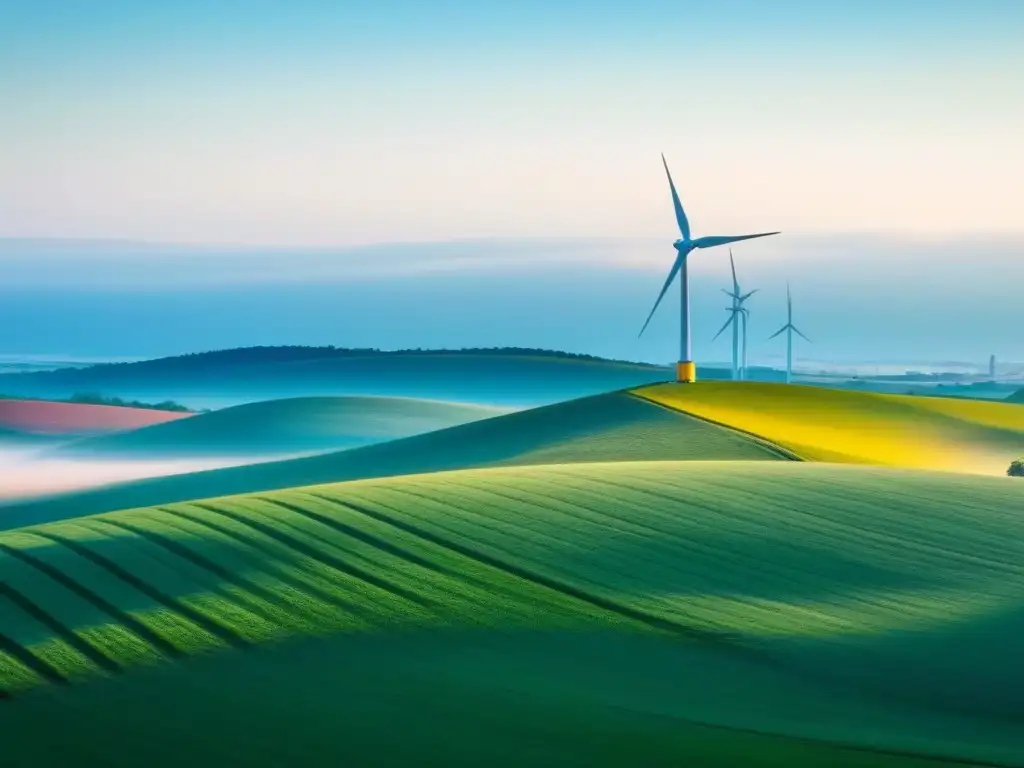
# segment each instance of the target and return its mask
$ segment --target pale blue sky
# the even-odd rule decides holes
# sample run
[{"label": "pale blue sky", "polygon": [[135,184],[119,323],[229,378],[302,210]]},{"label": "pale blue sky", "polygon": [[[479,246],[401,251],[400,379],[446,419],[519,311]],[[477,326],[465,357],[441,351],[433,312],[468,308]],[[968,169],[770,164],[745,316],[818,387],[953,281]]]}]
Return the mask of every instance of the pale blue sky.
[{"label": "pale blue sky", "polygon": [[674,236],[658,153],[668,154],[697,233],[778,228],[788,232],[1019,232],[1024,155],[1024,4],[1016,0],[809,2],[486,2],[179,2],[6,0],[0,17],[0,236],[119,237],[195,242],[338,244],[499,236]]}]

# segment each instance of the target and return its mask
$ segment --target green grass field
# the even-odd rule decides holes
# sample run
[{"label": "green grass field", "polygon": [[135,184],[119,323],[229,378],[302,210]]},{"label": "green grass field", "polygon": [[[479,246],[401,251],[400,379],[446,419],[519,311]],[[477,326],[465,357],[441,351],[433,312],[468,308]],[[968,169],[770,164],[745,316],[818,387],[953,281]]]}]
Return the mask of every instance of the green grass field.
[{"label": "green grass field", "polygon": [[700,382],[694,385],[662,384],[635,390],[638,396],[725,425],[757,435],[808,460],[873,464],[995,475],[1004,475],[1010,461],[1024,453],[1024,408],[1008,403],[964,399],[882,394],[796,385],[747,382]]},{"label": "green grass field", "polygon": [[61,450],[76,455],[109,455],[133,457],[204,455],[253,456],[263,454],[279,454],[349,448],[419,434],[502,414],[507,410],[485,406],[405,398],[348,396],[344,397],[301,397],[251,403],[195,416],[189,419],[77,441]]},{"label": "green grass field", "polygon": [[513,413],[390,442],[319,456],[146,480],[0,508],[0,529],[101,512],[215,496],[365,478],[490,466],[607,461],[684,460],[779,460],[787,456],[772,446],[625,393],[611,393]]},{"label": "green grass field", "polygon": [[562,764],[577,765],[944,765],[954,758],[1012,766],[1024,756],[1024,675],[1015,640],[1024,623],[1024,497],[1013,479],[781,461],[653,461],[498,468],[375,479],[113,513],[0,533],[0,687],[11,700],[0,703],[4,758],[30,765],[73,759],[75,765],[210,764],[280,765],[318,754],[325,764],[396,765]]}]

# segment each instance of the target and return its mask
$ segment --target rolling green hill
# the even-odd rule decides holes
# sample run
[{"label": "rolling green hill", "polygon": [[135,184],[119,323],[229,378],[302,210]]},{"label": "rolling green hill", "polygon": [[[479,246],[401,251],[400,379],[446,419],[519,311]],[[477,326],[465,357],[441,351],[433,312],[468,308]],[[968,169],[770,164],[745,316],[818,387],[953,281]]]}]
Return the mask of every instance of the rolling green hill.
[{"label": "rolling green hill", "polygon": [[516,467],[385,478],[114,513],[0,533],[0,710],[4,757],[16,764],[137,765],[268,765],[352,762],[361,765],[676,765],[883,766],[1019,763],[1024,754],[1024,676],[1015,639],[1024,625],[1024,500],[1013,480],[855,466],[745,461],[741,462],[634,462]]},{"label": "rolling green hill", "polygon": [[606,461],[694,459],[776,460],[788,456],[772,446],[624,393],[611,393],[512,413],[400,440],[325,455],[144,480],[37,501],[0,507],[0,529],[100,512],[214,496],[363,478],[487,466]]},{"label": "rolling green hill", "polygon": [[936,469],[980,474],[1003,475],[1010,461],[1024,453],[1024,408],[1001,402],[949,398],[894,395],[783,384],[747,382],[699,382],[693,385],[662,384],[635,390],[638,396],[730,427],[759,435],[807,460]]},{"label": "rolling green hill", "polygon": [[238,406],[195,416],[189,419],[78,441],[63,448],[62,452],[82,455],[169,456],[197,455],[210,456],[222,455],[243,456],[293,453],[354,447],[431,431],[501,414],[504,410],[491,407],[403,398],[357,397],[309,397],[267,401]]},{"label": "rolling green hill", "polygon": [[[354,395],[396,396],[519,406],[549,403],[668,379],[671,373],[663,367],[541,350],[511,349],[377,351],[292,347],[265,347],[227,350],[153,360],[50,371],[0,375],[0,390],[23,396],[66,397],[77,391],[89,391],[131,398],[172,398],[197,408],[299,396]],[[701,371],[704,376],[714,375],[714,371]]]}]

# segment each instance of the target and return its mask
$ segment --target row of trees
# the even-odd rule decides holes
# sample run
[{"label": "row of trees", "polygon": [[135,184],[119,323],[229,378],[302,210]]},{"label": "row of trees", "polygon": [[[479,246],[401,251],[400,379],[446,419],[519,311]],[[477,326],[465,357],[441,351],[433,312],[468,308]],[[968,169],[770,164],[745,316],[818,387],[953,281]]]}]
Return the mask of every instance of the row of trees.
[{"label": "row of trees", "polygon": [[176,402],[169,400],[151,404],[134,400],[127,400],[117,397],[110,397],[99,394],[87,393],[76,393],[69,398],[68,402],[84,404],[105,405],[185,413],[190,411],[190,409]]},{"label": "row of trees", "polygon": [[128,367],[154,369],[185,367],[192,369],[223,364],[283,363],[325,358],[402,355],[448,355],[454,353],[485,356],[504,355],[559,358],[578,360],[626,363],[631,361],[609,359],[593,355],[535,348],[505,347],[446,349],[423,349],[381,350],[377,348],[349,348],[333,346],[258,346],[200,352],[142,361],[97,364],[91,368],[103,370]]},{"label": "row of trees", "polygon": [[117,397],[110,397],[99,394],[85,393],[77,393],[66,399],[58,399],[6,394],[0,394],[0,400],[29,400],[51,402],[67,402],[79,404],[119,406],[123,407],[184,413],[192,413],[192,409],[173,401],[169,400],[156,403],[147,403],[134,400],[127,400]]}]

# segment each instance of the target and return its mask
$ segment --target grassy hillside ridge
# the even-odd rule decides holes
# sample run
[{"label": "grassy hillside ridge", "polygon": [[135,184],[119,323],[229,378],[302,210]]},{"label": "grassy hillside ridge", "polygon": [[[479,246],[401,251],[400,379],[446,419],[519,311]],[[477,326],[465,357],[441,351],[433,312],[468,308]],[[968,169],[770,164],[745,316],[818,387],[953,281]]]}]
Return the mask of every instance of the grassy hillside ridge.
[{"label": "grassy hillside ridge", "polygon": [[225,495],[363,478],[489,466],[605,461],[701,459],[779,460],[787,457],[768,445],[619,391],[522,411],[395,441],[319,456],[137,481],[48,499],[0,507],[0,529],[113,510]]},{"label": "grassy hillside ridge", "polygon": [[1006,403],[964,399],[894,395],[794,385],[747,382],[699,382],[694,385],[663,384],[635,389],[635,395],[733,428],[756,434],[808,460],[872,464],[996,475],[1003,474],[1012,459],[1024,453],[1024,409]]},{"label": "grassy hillside ridge", "polygon": [[260,355],[246,349],[131,363],[124,363],[54,371],[0,375],[0,390],[26,396],[64,397],[84,389],[134,398],[175,398],[189,405],[204,405],[207,398],[234,404],[250,401],[312,395],[364,395],[397,396],[518,406],[553,402],[669,379],[669,369],[644,364],[619,362],[538,350],[416,350],[397,352],[287,348],[265,348]]},{"label": "grassy hillside ridge", "polygon": [[402,398],[354,397],[310,397],[265,401],[233,407],[200,415],[186,421],[169,423],[76,442],[61,448],[62,452],[78,454],[115,454],[131,456],[166,455],[231,455],[278,454],[354,447],[431,431],[502,414],[504,409],[477,405]]},{"label": "grassy hillside ridge", "polygon": [[1007,402],[1014,403],[1024,403],[1024,389],[1021,389],[1010,395],[1006,399]]},{"label": "grassy hillside ridge", "polygon": [[[1024,500],[1012,480],[873,468],[790,462],[622,462],[487,469],[376,479],[113,513],[1,533],[0,688],[13,698],[0,708],[0,723],[25,700],[36,718],[50,706],[62,713],[60,682],[71,682],[75,706],[89,710],[89,678],[123,678],[117,687],[97,688],[98,700],[139,701],[132,671],[209,652],[208,671],[240,649],[311,635],[367,636],[371,645],[428,631],[441,648],[419,673],[446,685],[446,701],[487,690],[508,703],[510,683],[537,666],[500,651],[473,662],[473,649],[494,632],[535,630],[563,637],[562,659],[578,655],[589,636],[595,667],[577,670],[579,680],[551,682],[561,695],[581,703],[602,687],[576,688],[609,659],[600,635],[676,638],[656,654],[672,692],[653,693],[641,659],[626,665],[609,706],[664,718],[688,717],[719,725],[842,741],[861,733],[862,746],[988,757],[1023,754],[1024,676],[1013,640],[1024,626]],[[197,676],[143,685],[158,700],[159,686],[200,686]],[[446,645],[436,631],[473,633],[462,645]],[[746,695],[709,694],[730,676]],[[334,717],[334,738],[361,727]],[[577,716],[596,725],[602,708],[583,709]],[[34,688],[55,691],[49,700],[25,695]],[[232,686],[220,684],[216,698],[232,700]],[[387,720],[390,703],[365,720]],[[322,692],[322,675],[313,673],[308,686]],[[347,699],[340,672],[333,690]],[[273,683],[264,683],[265,699],[275,700]],[[269,664],[296,664],[300,653]]]}]

